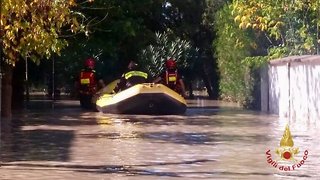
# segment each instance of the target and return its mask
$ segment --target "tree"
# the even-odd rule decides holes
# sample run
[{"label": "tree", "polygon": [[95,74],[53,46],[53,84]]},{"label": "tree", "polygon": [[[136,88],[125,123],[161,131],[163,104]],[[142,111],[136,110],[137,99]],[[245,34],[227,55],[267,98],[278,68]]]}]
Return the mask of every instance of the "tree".
[{"label": "tree", "polygon": [[[273,59],[288,55],[315,54],[319,43],[319,17],[319,1],[311,0],[312,1],[298,0],[293,1],[285,0],[280,1],[264,0],[254,0],[250,1],[240,0],[234,0],[230,5],[226,6],[217,14],[216,19],[217,39],[215,42],[216,55],[218,59],[221,78],[220,88],[222,93],[222,97],[237,101],[244,105],[253,104],[254,97],[251,95],[255,90],[254,82],[258,74],[255,74],[256,70],[268,59]],[[227,50],[230,53],[226,54]]]},{"label": "tree", "polygon": [[196,57],[192,57],[193,54],[192,51],[198,51],[193,47],[192,47],[191,43],[185,40],[181,40],[180,38],[173,36],[171,32],[170,31],[163,33],[156,33],[156,42],[153,44],[148,46],[140,52],[140,61],[145,67],[150,74],[154,77],[159,76],[164,69],[164,63],[168,58],[172,58],[176,60],[178,68],[182,69],[186,69],[190,68],[193,64]]},{"label": "tree", "polygon": [[220,85],[221,96],[224,100],[228,100],[235,101],[242,103],[246,97],[246,93],[245,89],[246,85],[244,81],[244,74],[246,70],[244,67],[242,62],[245,57],[250,55],[249,48],[249,44],[250,38],[245,31],[240,29],[233,23],[233,19],[231,15],[231,9],[229,5],[225,5],[216,15],[215,25],[217,34],[217,38],[214,42],[214,46],[216,53],[221,80]]},{"label": "tree", "polygon": [[[90,4],[82,3],[78,3],[77,10],[84,14],[85,34],[79,34],[76,36],[68,38],[69,46],[62,51],[62,56],[55,58],[58,61],[69,66],[62,66],[61,72],[63,77],[74,77],[80,70],[82,68],[83,60],[89,56],[95,57],[100,65],[96,71],[100,71],[106,81],[111,81],[111,79],[118,77],[126,67],[129,59],[136,59],[139,52],[154,40],[154,34],[160,27],[160,23],[161,5],[164,0],[120,0],[96,0]],[[70,78],[68,82],[72,81],[74,78]],[[64,69],[68,67],[68,71]]]},{"label": "tree", "polygon": [[73,13],[72,8],[76,6],[75,0],[7,0],[3,0],[1,6],[1,12],[0,23],[1,27],[0,36],[2,37],[1,48],[4,55],[1,60],[1,67],[3,72],[2,93],[2,116],[7,117],[11,117],[11,108],[12,88],[11,83],[13,70],[17,61],[22,60],[33,61],[39,64],[41,60],[50,58],[54,54],[60,54],[61,50],[67,45],[66,39],[60,38],[63,28],[68,26],[70,27],[69,31],[74,32],[79,29],[79,24],[77,21],[76,14]]},{"label": "tree", "polygon": [[[188,82],[190,82],[198,76],[204,81],[209,97],[214,99],[218,97],[218,81],[217,64],[214,58],[214,54],[212,46],[211,46],[215,36],[213,29],[213,14],[226,2],[223,0],[167,0],[165,5],[164,18],[164,27],[169,28],[179,37],[187,40],[191,42],[191,44],[199,49],[199,60],[192,70],[193,76],[189,76]],[[188,88],[193,88],[190,84]]]},{"label": "tree", "polygon": [[239,27],[243,29],[247,29],[249,28],[257,30],[264,33],[268,38],[272,44],[273,47],[281,47],[279,48],[285,47],[286,51],[283,51],[288,55],[315,54],[319,44],[319,28],[320,24],[319,11],[320,4],[318,0],[312,0],[308,1],[302,0],[294,0],[296,1],[288,0],[277,1],[269,0],[256,0],[248,1],[240,0],[238,1],[234,1],[233,5],[234,20],[239,23]]}]

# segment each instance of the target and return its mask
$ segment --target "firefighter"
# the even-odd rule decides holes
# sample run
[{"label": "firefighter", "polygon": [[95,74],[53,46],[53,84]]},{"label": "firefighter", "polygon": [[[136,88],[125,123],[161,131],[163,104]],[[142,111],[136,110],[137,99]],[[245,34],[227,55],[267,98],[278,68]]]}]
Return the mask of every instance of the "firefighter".
[{"label": "firefighter", "polygon": [[90,109],[94,107],[94,105],[92,102],[92,97],[96,94],[98,86],[98,82],[101,80],[98,81],[96,76],[95,67],[95,60],[92,58],[88,58],[87,60],[86,58],[84,65],[84,69],[81,70],[79,80],[79,94],[81,107],[88,109]]},{"label": "firefighter", "polygon": [[133,61],[130,61],[128,65],[128,70],[124,73],[122,75],[120,79],[120,81],[114,89],[115,94],[116,93],[120,91],[122,91],[135,85],[138,84],[150,82],[150,77],[147,73],[140,70],[139,71],[138,64]]},{"label": "firefighter", "polygon": [[157,83],[161,83],[173,90],[180,94],[181,96],[186,97],[185,92],[185,86],[183,81],[177,69],[176,62],[173,58],[169,58],[165,63],[165,71],[157,78],[152,82]]}]

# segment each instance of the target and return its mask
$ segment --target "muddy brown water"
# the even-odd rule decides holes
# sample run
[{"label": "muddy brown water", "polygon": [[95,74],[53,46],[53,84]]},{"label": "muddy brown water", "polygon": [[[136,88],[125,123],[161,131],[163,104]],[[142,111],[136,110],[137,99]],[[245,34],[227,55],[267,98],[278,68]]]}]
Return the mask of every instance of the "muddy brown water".
[{"label": "muddy brown water", "polygon": [[[1,156],[0,179],[121,179],[219,179],[320,179],[320,165],[319,124],[310,124],[306,122],[289,121],[285,119],[280,119],[276,116],[241,109],[232,104],[206,100],[188,100],[189,107],[185,115],[150,116],[146,115],[124,115],[104,114],[97,112],[89,112],[81,110],[77,101],[63,100],[53,102],[40,100],[30,102],[26,110],[15,113],[12,124],[9,129],[2,122],[1,145]],[[281,159],[275,152],[280,146],[280,142],[288,122],[295,148],[299,148],[299,152],[290,160]]]}]

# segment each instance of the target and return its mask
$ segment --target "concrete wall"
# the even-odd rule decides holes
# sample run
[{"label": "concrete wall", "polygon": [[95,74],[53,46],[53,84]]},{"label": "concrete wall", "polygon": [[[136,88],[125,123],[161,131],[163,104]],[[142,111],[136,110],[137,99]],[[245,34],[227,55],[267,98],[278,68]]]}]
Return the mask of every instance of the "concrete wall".
[{"label": "concrete wall", "polygon": [[282,118],[289,118],[294,121],[305,121],[311,123],[316,123],[317,120],[320,120],[320,114],[319,110],[320,106],[320,56],[315,56],[308,55],[304,56],[292,56],[271,61],[268,65],[267,70],[261,70],[261,110],[265,112],[269,112],[273,114],[278,114]]}]

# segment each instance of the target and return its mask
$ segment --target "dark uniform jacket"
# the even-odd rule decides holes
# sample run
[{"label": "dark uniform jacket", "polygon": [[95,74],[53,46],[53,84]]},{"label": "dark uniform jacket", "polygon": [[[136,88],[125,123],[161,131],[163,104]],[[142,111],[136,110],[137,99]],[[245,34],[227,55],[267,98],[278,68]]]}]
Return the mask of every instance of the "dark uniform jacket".
[{"label": "dark uniform jacket", "polygon": [[124,90],[133,86],[137,84],[146,83],[150,82],[150,77],[148,74],[148,73],[138,70],[132,69],[134,70],[129,70],[122,75],[119,82],[114,90],[115,92],[119,92],[120,90]]}]

